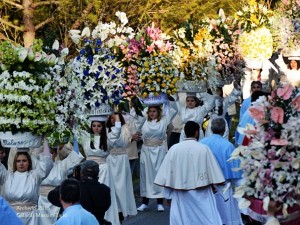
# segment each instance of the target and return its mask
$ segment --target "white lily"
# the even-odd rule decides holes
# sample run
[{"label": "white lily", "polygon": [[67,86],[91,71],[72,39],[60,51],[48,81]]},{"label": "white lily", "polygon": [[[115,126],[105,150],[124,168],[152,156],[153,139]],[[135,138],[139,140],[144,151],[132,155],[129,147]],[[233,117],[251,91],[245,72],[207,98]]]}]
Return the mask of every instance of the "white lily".
[{"label": "white lily", "polygon": [[243,197],[245,193],[244,186],[238,186],[240,187],[236,187],[234,193],[233,197],[235,198],[239,198]]},{"label": "white lily", "polygon": [[268,196],[264,198],[263,201],[263,209],[266,211],[268,211],[269,201],[270,203],[270,197]]},{"label": "white lily", "polygon": [[52,46],[53,51],[54,50],[58,50],[59,48],[59,44],[58,40],[55,40]]},{"label": "white lily", "polygon": [[90,37],[91,33],[89,27],[85,27],[82,32],[81,35],[81,37]]},{"label": "white lily", "polygon": [[240,209],[244,209],[249,207],[251,203],[250,201],[244,198],[243,198],[239,200],[238,205]]},{"label": "white lily", "polygon": [[35,55],[34,62],[37,62],[41,60],[42,58],[42,54],[40,52],[36,52]]}]

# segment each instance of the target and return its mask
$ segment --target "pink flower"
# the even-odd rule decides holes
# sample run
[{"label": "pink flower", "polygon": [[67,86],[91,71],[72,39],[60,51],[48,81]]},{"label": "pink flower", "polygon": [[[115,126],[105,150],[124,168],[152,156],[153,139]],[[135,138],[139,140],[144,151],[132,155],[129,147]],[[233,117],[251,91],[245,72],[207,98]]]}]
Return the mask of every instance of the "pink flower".
[{"label": "pink flower", "polygon": [[260,106],[256,106],[258,107],[250,107],[249,109],[249,113],[252,118],[257,121],[259,121],[259,122],[264,120],[265,116],[264,108]]},{"label": "pink flower", "polygon": [[292,94],[292,93],[294,89],[294,88],[291,84],[287,84],[285,85],[281,88],[278,88],[277,90],[277,94],[278,96],[283,98],[285,100],[289,99]]},{"label": "pink flower", "polygon": [[273,138],[275,139],[272,139],[270,144],[273,145],[280,146],[284,146],[288,145],[288,141],[285,139],[279,139]]},{"label": "pink flower", "polygon": [[147,46],[147,50],[146,51],[150,53],[154,51],[154,46],[150,45],[151,46]]},{"label": "pink flower", "polygon": [[299,111],[300,109],[300,96],[298,96],[292,100],[292,104],[296,111]]},{"label": "pink flower", "polygon": [[284,110],[282,108],[278,107],[275,107],[271,109],[271,119],[276,123],[278,123],[283,124],[284,114]]}]

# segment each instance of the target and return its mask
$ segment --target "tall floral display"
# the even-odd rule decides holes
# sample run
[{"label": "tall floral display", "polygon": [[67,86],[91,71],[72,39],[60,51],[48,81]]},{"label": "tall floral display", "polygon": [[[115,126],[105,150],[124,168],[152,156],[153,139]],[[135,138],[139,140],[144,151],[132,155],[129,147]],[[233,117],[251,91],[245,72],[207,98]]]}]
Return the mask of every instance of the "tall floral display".
[{"label": "tall floral display", "polygon": [[138,79],[138,88],[139,96],[143,98],[150,96],[156,96],[161,93],[172,94],[176,93],[176,82],[178,78],[178,70],[174,64],[171,52],[173,48],[172,44],[168,41],[168,37],[160,29],[153,26],[147,28],[136,34],[134,39],[129,40],[129,45],[122,50],[125,54],[125,58],[130,58],[132,67],[136,72]]},{"label": "tall floral display", "polygon": [[243,58],[238,50],[238,38],[241,32],[241,30],[238,24],[238,21],[232,17],[228,16],[225,16],[223,9],[219,9],[218,18],[216,19],[207,19],[208,23],[209,23],[210,33],[212,37],[212,42],[213,50],[212,55],[215,57],[217,65],[217,71],[219,72],[224,83],[230,83],[234,80],[240,81],[243,77],[244,73],[243,69],[245,65]]},{"label": "tall floral display", "polygon": [[53,78],[50,72],[56,62],[56,58],[54,54],[47,55],[42,49],[43,44],[41,40],[35,40],[34,44],[28,48],[20,46],[15,46],[9,42],[5,41],[0,44],[0,61],[1,67],[0,84],[1,88],[0,93],[0,109],[1,113],[0,122],[0,129],[1,133],[0,138],[3,146],[12,147],[39,147],[41,139],[39,136],[51,132],[55,129],[55,111],[57,106],[54,99],[55,95],[53,84]]},{"label": "tall floral display", "polygon": [[[240,32],[237,20],[230,17],[226,17],[223,10],[221,8],[217,19],[211,19],[207,18],[196,25],[193,25],[189,23],[174,32],[177,47],[174,55],[179,68],[182,81],[186,84],[189,80],[193,81],[190,86],[196,83],[207,83],[209,88],[214,89],[217,87],[223,86],[226,81],[230,83],[234,80],[239,80],[243,77],[244,71],[243,73],[244,62],[238,51],[237,44],[237,40]],[[198,91],[205,88],[202,88],[198,87]]]},{"label": "tall floral display", "polygon": [[[242,198],[240,202],[240,207],[246,207],[250,206],[250,215],[253,215],[264,223],[266,219],[266,212],[270,201],[276,202],[282,205],[282,212],[283,216],[279,216],[283,223],[286,218],[287,214],[291,214],[299,213],[299,199],[300,195],[299,190],[300,154],[299,146],[300,146],[299,120],[300,100],[300,93],[298,89],[294,89],[290,84],[275,89],[269,97],[260,97],[249,109],[250,114],[256,123],[255,127],[249,126],[243,131],[251,140],[249,146],[240,146],[232,153],[232,158],[241,160],[240,168],[243,172],[245,183],[235,189],[235,197]],[[260,204],[264,210],[260,209]],[[260,217],[255,215],[262,214]]]},{"label": "tall floral display", "polygon": [[262,62],[270,58],[272,54],[273,50],[273,42],[272,35],[269,29],[269,20],[273,13],[266,6],[259,3],[253,0],[249,0],[247,4],[241,10],[236,13],[236,17],[241,24],[243,31],[239,37],[238,44],[240,54],[244,57],[247,62],[247,67],[257,69],[262,67]]},{"label": "tall floral display", "polygon": [[217,71],[215,60],[211,55],[213,50],[213,47],[211,42],[212,38],[209,31],[208,26],[205,24],[200,25],[198,29],[194,27],[191,23],[187,22],[184,26],[174,31],[175,41],[176,44],[174,54],[173,54],[176,64],[179,69],[180,75],[180,80],[178,83],[178,87],[179,91],[186,91],[190,92],[193,91],[197,92],[206,90],[207,82],[213,83],[220,75]]},{"label": "tall floral display", "polygon": [[71,68],[66,61],[66,57],[68,56],[69,52],[68,48],[62,48],[56,39],[51,50],[47,50],[56,55],[56,64],[50,69],[50,73],[53,78],[53,90],[55,91],[55,95],[54,99],[57,105],[55,113],[55,121],[56,127],[55,131],[49,134],[48,141],[51,146],[55,146],[66,143],[72,139],[74,133],[78,133],[85,127],[87,120],[84,113],[86,108],[81,103],[83,96],[83,91],[80,87],[80,80],[74,76],[70,76],[69,72]]},{"label": "tall floral display", "polygon": [[[82,88],[84,93],[84,99],[82,103],[90,110],[99,108],[101,104],[101,113],[106,113],[102,110],[103,105],[117,105],[123,99],[125,79],[125,70],[121,60],[117,57],[118,55],[116,51],[118,51],[120,45],[123,45],[126,41],[125,35],[133,36],[133,29],[124,27],[128,18],[118,11],[117,14],[122,24],[118,27],[115,22],[105,23],[99,23],[91,32],[89,28],[84,28],[83,31],[75,30],[70,31],[71,37],[79,50],[79,55],[74,58],[71,63],[71,71],[72,76],[76,76],[80,81],[80,88]],[[111,110],[107,110],[107,114],[111,113]]]}]

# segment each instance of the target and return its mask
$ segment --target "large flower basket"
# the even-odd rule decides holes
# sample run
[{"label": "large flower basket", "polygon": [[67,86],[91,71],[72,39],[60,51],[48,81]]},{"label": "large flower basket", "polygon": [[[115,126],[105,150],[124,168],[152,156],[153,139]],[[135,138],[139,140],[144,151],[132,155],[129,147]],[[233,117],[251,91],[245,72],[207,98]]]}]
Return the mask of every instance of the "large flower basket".
[{"label": "large flower basket", "polygon": [[[253,219],[260,222],[265,223],[267,223],[266,222],[268,218],[267,212],[263,209],[263,201],[259,199],[253,198],[249,199],[251,203],[248,209],[248,215]],[[283,215],[282,211],[279,211],[276,215],[276,216],[279,220],[281,224],[287,225],[290,224],[300,224],[300,207],[299,205],[295,205],[292,207],[287,208],[287,211],[288,215],[286,216]]]},{"label": "large flower basket", "polygon": [[195,93],[206,92],[207,86],[206,82],[204,81],[198,81],[186,80],[182,80],[177,82],[177,91],[180,92],[191,92]]},{"label": "large flower basket", "polygon": [[19,148],[37,148],[41,146],[42,138],[42,136],[38,136],[34,135],[30,132],[19,132],[15,134],[12,134],[14,133],[7,131],[9,132],[0,132],[0,137],[1,143],[3,147],[12,148],[12,147]]},{"label": "large flower basket", "polygon": [[168,98],[166,94],[164,93],[160,93],[159,95],[155,96],[150,96],[146,98],[143,98],[141,99],[144,104],[150,106],[162,105],[168,102]]},{"label": "large flower basket", "polygon": [[251,32],[243,32],[240,36],[238,42],[239,51],[241,55],[249,60],[253,60],[259,62],[263,62],[263,61],[268,59],[272,56],[273,50],[273,42],[272,35],[269,29],[268,29],[264,27],[254,30],[249,31]]},{"label": "large flower basket", "polygon": [[102,104],[98,107],[92,107],[89,111],[88,113],[89,121],[106,121],[109,116],[112,115],[112,109],[111,105],[107,104]]}]

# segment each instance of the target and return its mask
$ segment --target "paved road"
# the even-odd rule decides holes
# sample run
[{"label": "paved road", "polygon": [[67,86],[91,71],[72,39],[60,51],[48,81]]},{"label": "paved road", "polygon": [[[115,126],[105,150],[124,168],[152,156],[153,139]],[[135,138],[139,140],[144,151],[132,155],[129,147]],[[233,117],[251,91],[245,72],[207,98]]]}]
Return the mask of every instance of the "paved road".
[{"label": "paved road", "polygon": [[[122,225],[169,225],[170,206],[167,203],[165,198],[164,201],[164,205],[165,211],[163,212],[158,212],[157,209],[156,199],[150,199],[149,204],[149,211],[141,212],[137,212],[139,213],[135,216],[130,217],[125,220]],[[142,198],[140,196],[139,185],[139,181],[137,178],[133,181],[133,185],[136,202],[137,207],[139,207],[140,206],[142,202]]]},{"label": "paved road", "polygon": [[[139,213],[135,216],[130,217],[126,219],[123,223],[123,225],[169,225],[169,219],[170,207],[164,201],[164,205],[165,211],[163,212],[158,212],[157,209],[156,201],[155,199],[151,199],[149,203],[149,207],[150,209],[149,211],[141,212],[137,212]],[[141,199],[140,197],[136,197],[137,201],[137,207],[139,207],[141,203]]]}]

